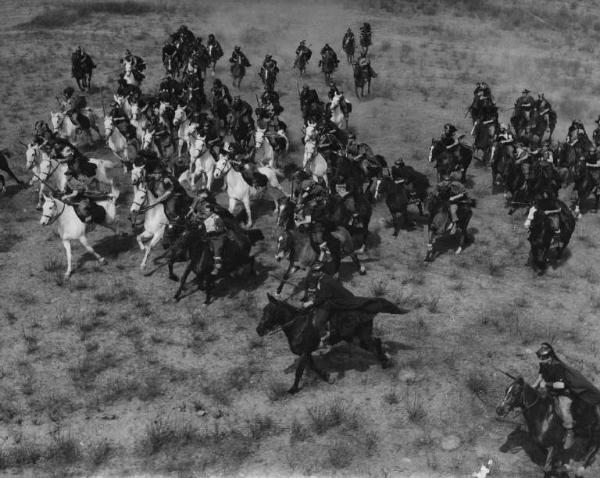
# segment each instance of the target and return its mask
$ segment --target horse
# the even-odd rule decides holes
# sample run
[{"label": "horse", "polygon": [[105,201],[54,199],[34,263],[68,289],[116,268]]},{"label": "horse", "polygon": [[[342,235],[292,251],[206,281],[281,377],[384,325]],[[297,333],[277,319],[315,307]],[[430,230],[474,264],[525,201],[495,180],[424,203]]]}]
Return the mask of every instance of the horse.
[{"label": "horse", "polygon": [[66,182],[66,178],[64,174],[67,169],[67,165],[60,163],[56,160],[49,157],[47,153],[41,149],[40,145],[35,143],[29,143],[25,152],[26,159],[26,169],[32,171],[34,175],[29,184],[34,184],[36,181],[40,183],[38,198],[37,209],[41,210],[46,188],[50,191],[61,191],[65,189]]},{"label": "horse", "polygon": [[328,171],[329,167],[327,162],[318,150],[316,142],[311,139],[305,143],[305,147],[303,161],[303,168],[306,172],[310,173],[315,181],[323,180],[327,188],[329,188],[329,184]]},{"label": "horse", "polygon": [[347,130],[348,126],[348,114],[345,114],[342,110],[342,101],[348,103],[342,94],[335,93],[329,105],[330,114],[331,116],[330,118],[331,122],[335,124],[337,128],[342,129],[342,128]]},{"label": "horse", "polygon": [[299,72],[299,77],[303,77],[306,70],[306,67],[309,60],[305,51],[306,50],[301,50],[296,56],[293,66],[293,68],[297,68]]},{"label": "horse", "polygon": [[211,152],[206,146],[206,136],[191,136],[191,141],[189,150],[190,154],[190,164],[189,169],[180,176],[179,183],[188,180],[193,189],[201,175],[204,179],[205,187],[210,191],[212,187],[216,162]]},{"label": "horse", "polygon": [[482,156],[479,160],[483,163],[490,161],[492,149],[495,144],[495,141],[497,133],[497,123],[494,119],[485,121],[478,119],[473,126],[472,131],[472,135],[474,136],[473,151],[478,150],[482,152]]},{"label": "horse", "polygon": [[[304,370],[307,365],[317,372],[323,380],[329,381],[329,375],[316,367],[311,354],[318,349],[320,342],[320,334],[312,322],[313,310],[299,309],[283,301],[278,300],[268,293],[269,303],[265,307],[260,321],[257,327],[257,334],[261,337],[279,328],[285,333],[292,353],[301,357],[296,368],[294,383],[287,393],[294,394],[300,390],[299,386]],[[360,347],[376,355],[384,369],[390,365],[390,358],[383,350],[381,339],[373,336],[373,321],[376,314],[380,312],[395,314],[402,314],[407,312],[384,300],[373,300],[373,306],[366,305],[365,310],[347,310],[333,311],[330,316],[330,321],[332,325],[331,344],[344,341],[351,343],[358,337]]]},{"label": "horse", "polygon": [[[4,171],[21,186],[25,186],[25,183],[21,180],[14,174],[10,168],[8,163],[8,159],[12,157],[12,153],[7,149],[2,149],[0,152],[0,170]],[[5,182],[4,177],[0,174],[0,192],[3,192],[5,188]]]},{"label": "horse", "polygon": [[163,47],[162,52],[162,57],[163,65],[167,74],[173,75],[174,77],[180,75],[181,63],[176,47],[171,53],[172,45],[168,44]]},{"label": "horse", "polygon": [[270,90],[274,90],[274,87],[277,80],[277,74],[274,69],[262,68],[259,74],[263,84],[265,86]]},{"label": "horse", "polygon": [[86,115],[80,114],[80,125],[76,126],[70,117],[66,112],[51,112],[51,120],[53,127],[53,131],[60,137],[66,139],[73,144],[76,144],[78,133],[83,132],[87,135],[89,144],[93,144],[92,130],[96,132],[99,138],[102,137],[96,123],[96,116],[91,108],[86,108]]},{"label": "horse", "polygon": [[[233,85],[239,89],[241,85],[241,82],[244,77],[246,72],[246,68],[244,64],[240,61],[232,63],[230,69],[233,80]],[[236,83],[237,80],[237,85]]]},{"label": "horse", "polygon": [[212,43],[208,45],[208,52],[209,64],[211,71],[213,77],[215,75],[216,63],[223,55],[222,49],[218,48],[216,44]]},{"label": "horse", "polygon": [[181,158],[182,153],[184,144],[186,144],[189,152],[190,141],[189,132],[188,128],[190,124],[190,120],[188,118],[185,106],[178,105],[174,112],[173,121],[173,126],[177,127],[178,149],[178,157]]},{"label": "horse", "polygon": [[321,70],[323,73],[326,84],[329,84],[331,80],[331,75],[337,67],[336,56],[334,52],[330,50],[324,52],[320,61]]},{"label": "horse", "polygon": [[81,91],[90,90],[91,86],[91,81],[93,70],[96,66],[93,61],[90,55],[85,52],[78,62],[72,63],[72,75],[75,79],[78,87]]},{"label": "horse", "polygon": [[131,61],[125,60],[124,63],[124,71],[121,75],[124,80],[125,80],[127,84],[139,87],[142,81],[143,75],[135,70]]},{"label": "horse", "polygon": [[423,206],[424,198],[416,193],[410,194],[405,185],[405,179],[395,180],[388,176],[382,176],[377,182],[375,193],[376,200],[380,197],[384,197],[387,206],[391,214],[394,231],[392,236],[397,237],[400,229],[404,225],[408,223],[408,205],[416,203],[421,216],[423,216]]},{"label": "horse", "polygon": [[352,37],[349,37],[347,41],[343,42],[342,46],[347,58],[348,64],[352,65],[354,63],[355,43],[355,39],[352,35]]},{"label": "horse", "polygon": [[[208,237],[205,232],[200,230],[196,226],[183,232],[177,244],[189,258],[185,269],[181,276],[179,286],[174,296],[175,300],[179,300],[189,274],[194,271],[198,283],[204,286],[205,296],[204,305],[210,304],[213,282],[218,278],[212,275],[214,260],[212,248]],[[256,260],[250,253],[252,246],[264,237],[261,231],[257,229],[246,231],[232,228],[226,232],[223,247],[223,261],[219,277],[226,277],[231,273],[249,265],[251,276],[255,275],[254,265]],[[169,263],[171,272],[173,266]]]},{"label": "horse", "polygon": [[[276,169],[277,165],[275,153],[270,137],[267,133],[267,128],[260,128],[258,125],[253,135],[254,143],[254,160],[256,164],[272,167],[272,169]],[[289,146],[289,142],[285,136],[281,133],[277,133],[277,138],[281,138],[285,144],[282,151],[287,151]]]},{"label": "horse", "polygon": [[553,132],[555,128],[557,120],[556,112],[549,110],[544,114],[542,115],[537,112],[533,116],[529,133],[529,141],[531,146],[540,146],[543,141],[551,141]]},{"label": "horse", "polygon": [[131,145],[136,152],[135,144],[130,144],[127,139],[116,126],[111,116],[106,116],[104,119],[105,136],[109,147],[115,156],[120,159],[126,171],[130,170],[132,165],[132,158],[130,158],[130,153],[129,149]]},{"label": "horse", "polygon": [[442,142],[433,138],[429,154],[429,162],[435,162],[435,168],[437,171],[439,181],[444,175],[448,175],[454,171],[461,171],[461,181],[465,183],[467,170],[472,160],[472,149],[466,146],[461,143],[457,146],[459,150],[458,158],[451,152],[447,150]]},{"label": "horse", "polygon": [[550,212],[537,209],[531,222],[529,235],[530,249],[530,262],[533,268],[540,276],[545,273],[547,266],[548,255],[551,249],[556,249],[556,260],[560,259],[564,250],[568,245],[575,228],[576,220],[573,214],[567,206],[561,201],[557,199],[559,209]]},{"label": "horse", "polygon": [[[248,218],[247,227],[250,228],[253,224],[250,206],[250,199],[258,195],[263,191],[258,191],[254,186],[250,186],[243,177],[241,173],[233,169],[233,167],[226,156],[221,154],[216,164],[215,169],[213,174],[215,179],[223,177],[227,188],[227,192],[229,199],[229,212],[233,214],[237,201],[242,202]],[[272,169],[267,167],[258,167],[256,170],[267,178],[267,189],[279,191],[274,200],[275,206],[277,208],[277,198],[280,197],[285,194],[277,178],[276,172]]]},{"label": "horse", "polygon": [[574,183],[573,189],[577,192],[577,200],[574,202],[575,216],[579,217],[582,204],[593,193],[595,197],[595,202],[593,212],[597,212],[600,199],[600,182],[598,178],[597,172],[595,177],[587,166],[585,158],[575,162],[571,168],[570,167]]},{"label": "horse", "polygon": [[131,125],[135,127],[136,131],[136,136],[138,141],[142,142],[144,134],[147,129],[149,121],[146,115],[142,111],[138,103],[133,103],[130,107],[130,115],[131,113],[130,121]]},{"label": "horse", "polygon": [[[44,203],[42,209],[42,216],[39,223],[43,226],[56,224],[59,235],[65,249],[67,258],[67,269],[63,276],[67,279],[71,276],[72,270],[72,264],[71,245],[70,241],[77,240],[83,245],[88,252],[94,255],[100,264],[105,264],[106,260],[94,250],[88,241],[85,235],[88,229],[88,225],[81,220],[77,214],[74,206],[65,203],[56,197],[50,196],[44,194]],[[102,208],[105,212],[105,216],[102,225],[116,232],[111,225],[115,220],[116,214],[116,201],[118,197],[118,191],[113,187],[113,194],[106,200],[96,202],[96,206]]]},{"label": "horse", "polygon": [[515,148],[513,144],[509,143],[502,143],[499,141],[495,141],[490,149],[489,160],[491,165],[492,179],[492,189],[502,184],[503,182],[505,171],[509,162],[514,162],[515,154]]},{"label": "horse", "polygon": [[[598,438],[598,421],[595,413],[591,406],[581,400],[575,399],[572,406],[572,410],[576,425],[576,433],[586,440],[583,448],[575,447],[568,451],[563,450],[563,444],[566,431],[563,426],[560,418],[555,409],[553,398],[548,394],[532,387],[520,376],[515,378],[509,375],[513,381],[507,388],[501,403],[496,409],[497,415],[504,417],[514,409],[520,409],[526,422],[529,435],[538,447],[546,453],[544,468],[544,477],[558,476],[561,463],[557,459],[559,454],[568,454],[563,458],[574,458],[583,461],[583,470],[591,465],[600,447],[600,442]],[[582,471],[581,467],[575,476],[584,476],[578,474]]]},{"label": "horse", "polygon": [[[427,200],[427,206],[429,215],[428,226],[428,238],[427,253],[425,258],[425,262],[432,262],[435,257],[435,244],[437,239],[450,234],[450,227],[451,223],[450,210],[436,194],[431,193]],[[455,235],[459,235],[459,245],[455,252],[456,255],[460,254],[467,243],[469,239],[468,234],[468,225],[472,216],[472,208],[476,202],[472,199],[458,201],[456,213],[457,219]]]},{"label": "horse", "polygon": [[132,110],[133,106],[128,97],[115,94],[113,96],[114,101],[118,104],[129,120],[133,119],[133,114]]},{"label": "horse", "polygon": [[227,123],[229,126],[229,131],[237,143],[240,143],[244,141],[248,141],[254,130],[254,121],[251,114],[239,112],[240,111],[231,110],[227,117]]},{"label": "horse", "polygon": [[[365,84],[367,87],[367,95],[371,95],[370,94],[371,81],[373,77],[370,68],[361,68],[357,63],[353,65],[354,73],[353,75],[354,79],[355,93],[358,98],[365,96],[364,92]],[[361,95],[358,91],[360,87]]]},{"label": "horse", "polygon": [[[144,222],[144,230],[136,238],[141,251],[145,253],[140,266],[142,270],[146,268],[148,258],[152,248],[160,242],[164,234],[165,227],[169,222],[166,216],[163,203],[162,202],[156,203],[156,198],[152,193],[144,184],[136,188],[130,212],[134,218],[141,212],[143,204],[148,204],[144,208],[145,217]],[[149,241],[145,246],[144,241]],[[133,218],[131,222],[136,223]]]}]

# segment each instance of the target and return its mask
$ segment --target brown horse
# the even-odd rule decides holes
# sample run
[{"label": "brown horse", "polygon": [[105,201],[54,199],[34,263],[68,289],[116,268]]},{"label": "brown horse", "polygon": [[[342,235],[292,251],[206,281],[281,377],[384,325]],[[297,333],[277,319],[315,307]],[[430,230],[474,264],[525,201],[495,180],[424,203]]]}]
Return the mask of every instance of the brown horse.
[{"label": "brown horse", "polygon": [[[318,348],[320,343],[320,333],[313,325],[312,316],[313,311],[299,309],[283,301],[278,300],[267,293],[269,302],[263,310],[263,315],[257,327],[257,333],[261,337],[280,328],[286,334],[292,353],[301,357],[296,368],[294,384],[287,393],[294,394],[300,390],[299,384],[306,366],[311,367],[324,381],[329,381],[329,375],[315,366],[312,355]],[[377,298],[367,301],[364,308],[360,310],[350,310],[332,311],[330,318],[332,331],[330,341],[334,344],[344,341],[351,343],[355,338],[359,339],[360,347],[377,355],[382,367],[387,367],[390,363],[390,359],[383,349],[381,339],[373,336],[373,320],[375,315],[380,312],[394,314],[403,314],[407,312],[386,300]]]}]

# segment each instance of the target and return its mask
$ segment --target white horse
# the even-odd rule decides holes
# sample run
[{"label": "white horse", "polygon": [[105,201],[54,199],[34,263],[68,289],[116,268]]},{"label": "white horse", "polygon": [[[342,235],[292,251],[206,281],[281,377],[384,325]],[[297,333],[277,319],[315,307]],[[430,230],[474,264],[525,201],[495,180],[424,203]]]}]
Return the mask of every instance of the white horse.
[{"label": "white horse", "polygon": [[[143,185],[136,189],[130,211],[133,215],[139,213],[144,204],[150,207],[145,210],[144,231],[138,235],[136,239],[141,250],[145,253],[140,266],[141,270],[146,268],[147,262],[151,249],[159,243],[163,236],[165,228],[169,221],[166,216],[163,203],[154,204],[157,198]],[[145,246],[144,241],[149,241]]]},{"label": "white horse", "polygon": [[104,119],[105,136],[107,140],[110,149],[124,164],[125,171],[127,169],[127,164],[131,164],[129,149],[130,145],[124,135],[117,128],[111,116],[106,116]]},{"label": "white horse", "polygon": [[81,132],[86,133],[88,140],[88,144],[93,144],[92,130],[96,131],[99,138],[101,138],[100,132],[96,124],[96,117],[93,111],[89,108],[88,108],[85,115],[89,121],[90,125],[89,129],[85,130],[80,127],[75,125],[69,115],[64,112],[51,112],[51,120],[53,127],[53,131],[62,138],[66,139],[73,144],[76,144],[77,138]]},{"label": "white horse", "polygon": [[309,120],[305,128],[305,133],[303,141],[305,143],[309,141],[314,141],[315,143],[318,139],[318,137],[317,122],[311,121]]},{"label": "white horse", "polygon": [[143,114],[140,107],[136,102],[130,106],[130,124],[136,128],[136,134],[138,141],[142,142],[144,133],[146,131],[148,124],[148,119],[145,114]]},{"label": "white horse", "polygon": [[[243,177],[241,173],[234,170],[226,155],[221,154],[215,168],[214,177],[217,179],[223,175],[227,189],[227,193],[229,197],[229,211],[233,214],[237,201],[242,202],[248,217],[247,227],[251,227],[253,223],[250,208],[250,200],[259,196],[264,192],[249,185]],[[286,195],[278,181],[277,176],[274,170],[268,167],[257,167],[258,172],[266,176],[268,181],[268,186],[271,191],[276,190],[280,192],[273,198],[275,205],[275,211],[278,207],[278,199]]]},{"label": "white horse", "polygon": [[328,163],[318,151],[317,144],[315,140],[311,137],[305,144],[303,163],[303,169],[312,174],[314,180],[317,181],[321,178],[323,179],[327,187],[329,186],[327,171],[328,173]]},{"label": "white horse", "polygon": [[174,114],[173,125],[177,128],[178,146],[178,157],[181,158],[184,143],[186,144],[189,152],[190,146],[190,136],[189,132],[190,120],[189,120],[184,106],[178,105],[176,109]]},{"label": "white horse", "polygon": [[340,94],[334,93],[334,95],[329,106],[331,113],[331,121],[340,129],[345,128],[343,129],[348,129],[348,120],[343,113],[341,107],[341,102],[344,97]]},{"label": "white horse", "polygon": [[213,181],[216,162],[211,152],[206,146],[206,136],[196,136],[192,135],[189,149],[190,155],[190,164],[189,169],[182,174],[179,179],[180,182],[188,182],[193,189],[198,181],[202,176],[206,187],[210,192]]},{"label": "white horse", "polygon": [[137,86],[139,87],[140,83],[137,81],[133,72],[133,65],[131,61],[125,60],[124,62],[124,66],[125,70],[123,75],[123,79],[128,83],[126,84]]},{"label": "white horse", "polygon": [[[256,163],[264,166],[268,166],[274,169],[276,168],[276,161],[275,152],[267,135],[267,129],[261,129],[258,125],[254,133],[254,158]],[[286,143],[285,151],[287,151],[289,147],[289,142],[283,131],[278,131],[277,135],[284,139]]]},{"label": "white horse", "polygon": [[[100,264],[106,263],[105,259],[101,256],[92,248],[87,239],[85,234],[88,229],[88,225],[81,221],[77,215],[74,206],[65,203],[58,199],[51,196],[44,195],[44,202],[42,210],[42,216],[39,223],[44,226],[56,224],[58,232],[66,252],[67,258],[67,269],[64,275],[68,279],[72,272],[72,264],[71,245],[70,241],[77,240],[86,248],[86,250],[94,255]],[[105,209],[106,213],[105,223],[101,224],[115,232],[115,229],[110,226],[115,220],[116,214],[116,199],[118,195],[104,201],[98,201],[97,204]]]},{"label": "white horse", "polygon": [[113,97],[115,101],[130,120],[133,118],[133,105],[128,101],[127,97],[115,94]]},{"label": "white horse", "polygon": [[39,210],[42,206],[43,200],[46,191],[64,191],[66,184],[66,178],[65,173],[67,169],[67,165],[59,162],[55,159],[50,158],[47,153],[42,150],[38,144],[31,143],[27,146],[26,155],[26,163],[27,169],[32,171],[34,175],[30,183],[39,182],[40,184],[37,207]]}]

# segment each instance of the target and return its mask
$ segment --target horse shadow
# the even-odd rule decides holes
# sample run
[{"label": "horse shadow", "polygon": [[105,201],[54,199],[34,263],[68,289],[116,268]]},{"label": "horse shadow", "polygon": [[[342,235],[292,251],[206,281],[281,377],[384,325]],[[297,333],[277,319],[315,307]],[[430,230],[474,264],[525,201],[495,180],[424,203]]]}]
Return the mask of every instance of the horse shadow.
[{"label": "horse shadow", "polygon": [[[101,240],[94,244],[94,250],[104,257],[115,259],[122,253],[130,251],[132,248],[136,247],[136,239],[135,235],[122,235],[112,235],[102,238]],[[91,254],[85,254],[84,257],[95,259]]]},{"label": "horse shadow", "polygon": [[[458,247],[459,243],[459,237],[457,234],[453,234],[449,236],[448,235],[440,236],[436,241],[435,250],[436,248],[436,257],[440,256],[446,253],[452,249],[454,250]],[[478,228],[471,227],[473,228],[467,228],[467,240],[464,245],[463,251],[467,250],[473,244],[476,242],[476,236],[479,232]]]},{"label": "horse shadow", "polygon": [[544,450],[535,443],[528,433],[519,426],[518,425],[506,438],[505,442],[500,446],[499,451],[503,453],[509,453],[513,454],[518,453],[519,450],[523,450],[530,460],[535,464],[541,467],[544,466],[546,454]]},{"label": "horse shadow", "polygon": [[23,185],[16,184],[13,184],[6,186],[4,190],[0,195],[6,198],[11,198],[18,194],[20,192],[27,189],[27,186]]}]

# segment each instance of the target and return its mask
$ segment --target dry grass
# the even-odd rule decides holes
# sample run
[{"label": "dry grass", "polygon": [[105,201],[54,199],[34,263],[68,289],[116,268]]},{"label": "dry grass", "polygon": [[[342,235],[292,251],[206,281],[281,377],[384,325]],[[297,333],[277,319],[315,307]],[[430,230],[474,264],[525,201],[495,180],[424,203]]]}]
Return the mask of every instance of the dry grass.
[{"label": "dry grass", "polygon": [[311,429],[316,435],[321,435],[328,431],[329,429],[342,426],[348,429],[356,429],[358,426],[358,418],[356,412],[352,410],[342,401],[338,400],[330,404],[311,407],[307,410],[310,421]]}]

